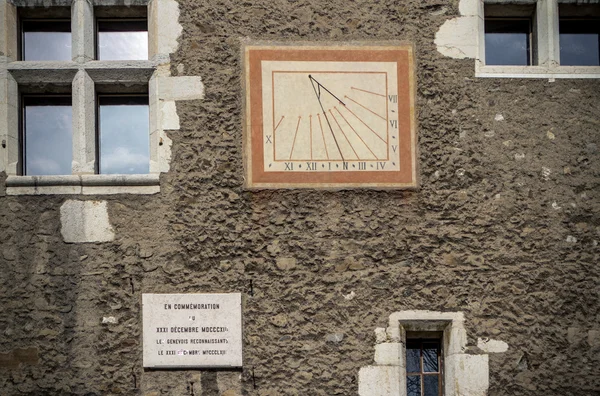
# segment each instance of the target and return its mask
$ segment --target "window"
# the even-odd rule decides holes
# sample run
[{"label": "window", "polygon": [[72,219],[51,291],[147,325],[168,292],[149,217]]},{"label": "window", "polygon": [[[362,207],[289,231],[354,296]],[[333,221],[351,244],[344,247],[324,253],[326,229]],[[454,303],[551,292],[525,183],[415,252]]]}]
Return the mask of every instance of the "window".
[{"label": "window", "polygon": [[98,95],[99,110],[98,114],[99,146],[99,174],[143,174],[149,172],[149,114],[148,97],[140,95],[135,96],[123,95]]},{"label": "window", "polygon": [[[2,141],[0,169],[7,171],[7,193],[23,194],[66,193],[70,194],[101,193],[132,193],[151,194],[159,191],[159,171],[164,169],[160,138],[164,138],[157,116],[151,116],[152,98],[155,114],[158,109],[157,84],[151,80],[158,62],[149,60],[147,6],[125,6],[125,0],[115,0],[111,6],[94,6],[94,2],[75,1],[71,6],[32,7],[24,0],[17,6],[6,3],[7,10],[2,21],[6,27],[6,40],[0,40],[8,46],[14,45],[16,55],[4,63],[7,73],[0,75],[0,136]],[[52,61],[46,64],[19,61]],[[37,5],[37,1],[32,0],[30,5]]]},{"label": "window", "polygon": [[442,345],[441,340],[444,333],[438,332],[410,332],[406,334],[406,354],[407,396],[441,396],[443,388],[442,359]]},{"label": "window", "polygon": [[531,37],[531,20],[527,19],[492,19],[486,18],[485,23],[485,54],[486,64],[491,65],[531,65],[532,59],[531,52],[532,48]]},{"label": "window", "polygon": [[95,37],[96,46],[95,51],[95,59],[102,60],[144,60],[148,59],[148,36],[147,7],[132,6],[128,7],[110,6],[112,7],[101,6],[94,9],[96,18]]},{"label": "window", "polygon": [[434,396],[483,395],[488,393],[489,383],[488,354],[467,354],[467,334],[464,326],[465,318],[462,312],[409,311],[393,312],[389,318],[389,327],[376,329],[376,339],[374,364],[361,368],[359,372],[359,396],[368,396],[373,394],[395,396]]},{"label": "window", "polygon": [[577,2],[570,0],[461,0],[461,8],[469,12],[463,17],[469,26],[478,26],[479,33],[476,45],[476,76],[483,77],[575,78],[600,78],[600,2],[596,1]]},{"label": "window", "polygon": [[[205,94],[200,76],[171,76],[170,56],[177,48],[181,28],[177,3],[170,1],[130,0],[57,1],[19,0],[0,2],[0,50],[3,60],[0,64],[0,172],[6,172],[6,195],[71,194],[153,194],[160,191],[159,174],[170,170],[171,142],[166,131],[180,129],[175,100],[200,100]],[[125,108],[129,116],[120,123],[114,122],[114,114]],[[45,117],[48,128],[42,130],[39,125],[40,113]]]},{"label": "window", "polygon": [[64,175],[71,174],[72,142],[72,114],[71,97],[62,95],[45,96],[33,95],[24,95],[22,99],[22,153],[23,175]]},{"label": "window", "polygon": [[67,61],[71,59],[71,25],[69,20],[21,20],[22,32],[21,41],[22,43],[21,52],[23,60],[32,61],[63,60]]},{"label": "window", "polygon": [[600,5],[595,6],[572,4],[559,4],[559,13],[560,64],[572,66],[600,66]]},{"label": "window", "polygon": [[535,9],[535,5],[519,5],[503,6],[495,4],[487,4],[485,7],[485,61],[486,65],[533,65],[533,30]]},{"label": "window", "polygon": [[20,44],[19,53],[19,59],[29,61],[70,61],[72,58],[72,40],[70,14],[70,9],[67,7],[54,7],[46,9],[19,8],[19,28],[20,32],[19,37]]}]

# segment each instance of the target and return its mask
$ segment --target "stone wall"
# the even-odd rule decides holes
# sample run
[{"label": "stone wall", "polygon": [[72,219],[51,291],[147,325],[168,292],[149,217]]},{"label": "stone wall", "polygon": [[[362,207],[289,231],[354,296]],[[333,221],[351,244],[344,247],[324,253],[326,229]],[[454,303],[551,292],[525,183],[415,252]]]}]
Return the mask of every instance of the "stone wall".
[{"label": "stone wall", "polygon": [[[600,391],[600,308],[598,254],[600,199],[599,176],[600,80],[475,79],[473,59],[448,59],[437,51],[434,36],[445,21],[459,15],[457,3],[451,0],[361,1],[288,0],[216,1],[181,0],[179,21],[183,28],[177,51],[171,55],[171,76],[201,76],[205,89],[205,99],[176,102],[180,130],[171,132],[172,156],[169,172],[161,175],[161,193],[148,196],[4,196],[5,174],[0,174],[0,393],[15,395],[264,395],[355,395],[358,391],[358,371],[373,362],[375,328],[387,326],[390,313],[406,310],[463,311],[470,353],[482,353],[477,338],[507,342],[508,351],[489,355],[489,395],[591,395]],[[416,191],[247,191],[243,190],[241,44],[243,38],[283,41],[405,40],[416,44],[416,58],[420,189]],[[244,370],[143,371],[141,359],[141,293],[194,293],[199,292],[243,292]],[[90,243],[66,243],[61,232],[61,207],[71,200],[105,201],[114,240]]]}]

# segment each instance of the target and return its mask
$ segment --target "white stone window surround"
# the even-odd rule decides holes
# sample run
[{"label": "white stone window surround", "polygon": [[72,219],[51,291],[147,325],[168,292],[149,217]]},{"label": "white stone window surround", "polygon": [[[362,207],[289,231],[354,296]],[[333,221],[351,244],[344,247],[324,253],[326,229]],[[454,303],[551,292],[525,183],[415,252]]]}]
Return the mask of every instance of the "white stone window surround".
[{"label": "white stone window surround", "polygon": [[[551,80],[558,78],[600,78],[600,66],[560,66],[559,18],[558,3],[597,4],[600,8],[600,0],[460,0],[459,9],[461,16],[448,21],[441,27],[436,36],[435,42],[440,52],[445,55],[456,58],[475,58],[475,77],[510,78],[546,78]],[[502,66],[485,64],[485,19],[484,8],[485,4],[536,4],[536,32],[537,40],[534,44],[537,48],[538,64],[529,66]]]},{"label": "white stone window surround", "polygon": [[375,348],[375,361],[373,365],[360,368],[359,374],[359,396],[406,396],[406,331],[443,331],[443,358],[444,396],[483,396],[487,395],[489,384],[488,354],[466,354],[467,344],[467,337],[464,325],[465,318],[463,312],[403,311],[390,314],[388,329],[379,328],[375,330],[377,341]]},{"label": "white stone window surround", "polygon": [[[6,189],[7,195],[72,194],[154,194],[160,192],[159,173],[169,171],[171,141],[166,134],[166,130],[179,129],[179,120],[176,113],[175,100],[199,99],[203,97],[203,86],[199,77],[170,77],[170,53],[177,49],[177,38],[182,31],[178,21],[179,12],[177,1],[170,0],[0,0],[0,172],[7,172]],[[72,175],[58,176],[19,176],[19,85],[36,84],[72,84],[73,122],[73,146]],[[148,86],[150,121],[150,173],[141,175],[96,175],[96,84],[113,84],[119,88],[142,84]],[[17,61],[17,29],[18,7],[49,7],[54,6],[71,6],[72,45],[72,62],[51,61],[41,62]],[[94,61],[95,24],[94,6],[148,6],[149,60],[121,61]]]}]

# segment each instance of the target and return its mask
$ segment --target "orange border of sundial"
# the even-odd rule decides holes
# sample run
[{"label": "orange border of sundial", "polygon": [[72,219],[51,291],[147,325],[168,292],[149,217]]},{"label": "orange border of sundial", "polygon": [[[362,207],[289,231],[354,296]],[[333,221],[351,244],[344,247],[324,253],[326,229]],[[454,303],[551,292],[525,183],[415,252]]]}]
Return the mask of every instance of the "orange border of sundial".
[{"label": "orange border of sundial", "polygon": [[[412,45],[374,46],[257,46],[247,45],[244,50],[245,62],[246,118],[247,122],[244,132],[245,166],[246,170],[246,187],[252,189],[295,188],[327,188],[332,189],[355,188],[417,188],[416,165],[415,99],[414,61],[414,50]],[[322,61],[349,62],[371,62],[376,61],[397,63],[398,97],[398,131],[400,158],[400,169],[393,171],[343,171],[329,172],[317,171],[295,172],[264,172],[262,75],[261,66],[262,60],[269,61]]]}]

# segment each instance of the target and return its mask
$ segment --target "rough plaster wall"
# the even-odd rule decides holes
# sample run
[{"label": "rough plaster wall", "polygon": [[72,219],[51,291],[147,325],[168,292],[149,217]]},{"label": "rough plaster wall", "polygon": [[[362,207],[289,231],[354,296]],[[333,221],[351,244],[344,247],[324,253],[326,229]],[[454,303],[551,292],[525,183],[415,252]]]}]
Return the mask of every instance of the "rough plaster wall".
[{"label": "rough plaster wall", "polygon": [[[385,1],[201,1],[180,1],[180,21],[184,27],[178,52],[172,56],[172,75],[202,75],[206,98],[176,103],[181,129],[168,135],[173,139],[171,170],[162,176],[159,196],[105,196],[116,240],[100,244],[64,244],[60,234],[60,209],[65,197],[0,197],[0,335],[0,388],[9,394],[236,395],[222,385],[235,379],[228,371],[142,371],[140,301],[142,292],[244,292],[245,360],[241,388],[248,395],[357,395],[357,369],[373,362],[374,327],[386,326],[389,313],[409,309],[465,312],[470,345],[475,346],[478,338],[502,339],[511,345],[505,353],[490,355],[490,395],[588,395],[600,392],[600,341],[598,241],[600,237],[599,141],[600,81],[543,81],[473,78],[473,61],[444,58],[436,49],[433,37],[445,20],[458,16],[456,2],[443,0]],[[341,192],[282,191],[248,192],[242,190],[240,37],[285,40],[353,40],[400,39],[417,43],[418,108],[421,188],[418,192],[345,191]]]}]

